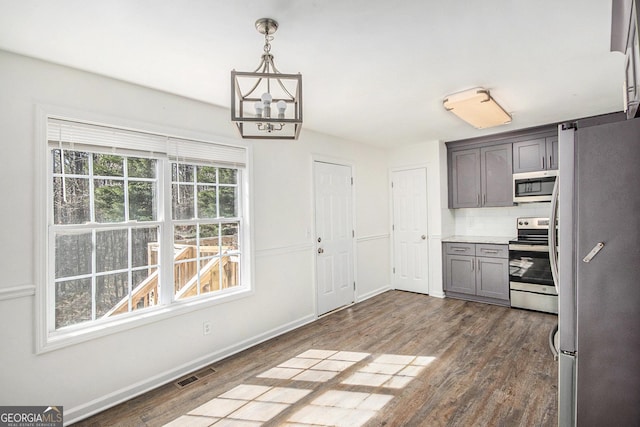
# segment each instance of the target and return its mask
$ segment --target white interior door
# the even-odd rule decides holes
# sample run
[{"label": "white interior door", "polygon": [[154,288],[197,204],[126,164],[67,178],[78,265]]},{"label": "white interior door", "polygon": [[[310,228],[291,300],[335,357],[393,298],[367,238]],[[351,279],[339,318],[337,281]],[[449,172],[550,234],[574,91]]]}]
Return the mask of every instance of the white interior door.
[{"label": "white interior door", "polygon": [[354,302],[353,232],[352,201],[352,175],[350,166],[340,165],[315,161],[314,168],[316,239],[317,302],[318,314],[323,314]]},{"label": "white interior door", "polygon": [[392,172],[393,235],[393,280],[395,289],[428,294],[429,289],[428,284],[427,195],[426,168],[412,169]]}]

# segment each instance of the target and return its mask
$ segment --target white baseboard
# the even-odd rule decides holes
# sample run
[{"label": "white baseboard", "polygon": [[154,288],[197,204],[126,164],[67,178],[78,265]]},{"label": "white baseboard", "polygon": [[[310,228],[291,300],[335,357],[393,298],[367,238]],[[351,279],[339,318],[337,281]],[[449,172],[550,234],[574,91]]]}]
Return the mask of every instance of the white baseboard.
[{"label": "white baseboard", "polygon": [[68,425],[82,420],[116,405],[131,399],[177,379],[185,375],[254,346],[312,322],[318,319],[314,313],[254,337],[201,357],[193,361],[129,386],[76,407],[64,410],[64,424]]},{"label": "white baseboard", "polygon": [[358,303],[364,301],[368,299],[376,296],[392,289],[388,284],[387,286],[380,288],[365,294],[361,295],[357,297],[357,301]]}]

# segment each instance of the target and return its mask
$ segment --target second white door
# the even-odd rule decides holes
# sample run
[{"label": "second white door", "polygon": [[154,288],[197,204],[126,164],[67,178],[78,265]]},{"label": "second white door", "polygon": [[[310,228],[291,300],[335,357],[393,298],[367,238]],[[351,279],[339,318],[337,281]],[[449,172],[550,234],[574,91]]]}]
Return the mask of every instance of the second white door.
[{"label": "second white door", "polygon": [[317,300],[318,314],[323,314],[354,302],[355,288],[354,280],[353,241],[352,180],[351,167],[347,166],[316,161],[314,165],[315,198],[316,239]]},{"label": "second white door", "polygon": [[425,168],[417,168],[392,172],[393,236],[393,280],[395,289],[428,294],[429,290],[428,277],[428,253],[427,216],[427,181]]}]

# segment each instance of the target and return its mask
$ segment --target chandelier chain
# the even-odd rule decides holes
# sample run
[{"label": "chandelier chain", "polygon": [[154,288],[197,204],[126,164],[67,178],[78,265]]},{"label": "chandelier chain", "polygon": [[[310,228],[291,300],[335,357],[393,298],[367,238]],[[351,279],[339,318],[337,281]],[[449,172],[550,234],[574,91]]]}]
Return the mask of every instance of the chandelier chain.
[{"label": "chandelier chain", "polygon": [[269,54],[271,49],[271,45],[270,43],[274,38],[274,37],[268,34],[265,34],[265,41],[264,50],[265,54]]}]

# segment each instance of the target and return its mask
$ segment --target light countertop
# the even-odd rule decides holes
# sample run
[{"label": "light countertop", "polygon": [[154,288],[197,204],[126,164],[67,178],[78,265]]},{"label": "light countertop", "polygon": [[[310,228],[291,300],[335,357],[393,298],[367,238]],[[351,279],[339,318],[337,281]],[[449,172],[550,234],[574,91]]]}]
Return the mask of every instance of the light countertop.
[{"label": "light countertop", "polygon": [[475,243],[498,244],[502,244],[507,245],[509,241],[515,239],[515,237],[489,236],[470,236],[454,235],[442,239],[442,242],[449,243]]}]

